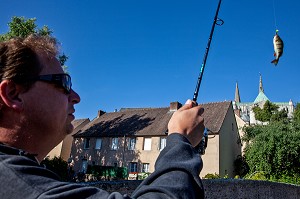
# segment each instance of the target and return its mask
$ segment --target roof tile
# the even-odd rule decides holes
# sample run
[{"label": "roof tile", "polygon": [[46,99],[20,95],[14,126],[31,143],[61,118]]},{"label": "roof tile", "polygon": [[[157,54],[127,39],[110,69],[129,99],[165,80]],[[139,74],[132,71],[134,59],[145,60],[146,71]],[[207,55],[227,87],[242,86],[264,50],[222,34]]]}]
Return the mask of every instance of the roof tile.
[{"label": "roof tile", "polygon": [[[106,113],[95,119],[88,124],[84,126],[82,130],[74,136],[76,137],[103,137],[124,136],[124,134],[127,136],[156,136],[164,135],[167,130],[167,126],[169,121],[173,113],[168,106],[167,108],[123,108],[118,112],[114,112]],[[218,133],[222,125],[225,118],[227,112],[232,102],[217,102],[213,103],[201,104],[205,110],[203,116],[205,121],[205,125],[208,129],[214,133]]]}]

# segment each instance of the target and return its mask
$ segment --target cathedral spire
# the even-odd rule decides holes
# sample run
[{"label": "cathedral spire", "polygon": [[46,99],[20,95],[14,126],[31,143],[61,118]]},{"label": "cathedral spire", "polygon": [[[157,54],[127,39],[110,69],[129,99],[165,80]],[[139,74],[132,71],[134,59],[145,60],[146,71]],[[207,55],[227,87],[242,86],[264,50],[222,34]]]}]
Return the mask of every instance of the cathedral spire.
[{"label": "cathedral spire", "polygon": [[260,77],[259,88],[259,93],[261,92],[265,93],[264,92],[262,81],[262,77],[260,73]]},{"label": "cathedral spire", "polygon": [[236,82],[235,96],[235,102],[241,103],[240,102],[240,97],[238,85],[238,82]]}]

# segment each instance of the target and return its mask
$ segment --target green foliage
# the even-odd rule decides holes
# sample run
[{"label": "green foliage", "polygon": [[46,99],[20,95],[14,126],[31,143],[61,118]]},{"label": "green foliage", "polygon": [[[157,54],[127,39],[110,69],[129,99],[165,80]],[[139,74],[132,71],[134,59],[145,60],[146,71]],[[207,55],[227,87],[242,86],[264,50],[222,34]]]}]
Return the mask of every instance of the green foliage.
[{"label": "green foliage", "polygon": [[253,108],[253,110],[255,114],[255,118],[260,121],[265,122],[267,122],[273,120],[277,121],[280,119],[285,118],[287,117],[287,113],[285,110],[279,111],[278,110],[278,106],[274,104],[269,101],[266,101],[262,109],[261,108],[257,106]]},{"label": "green foliage", "polygon": [[[49,29],[46,27],[42,28],[41,30],[37,29],[37,27],[35,23],[36,19],[35,18],[27,19],[23,18],[25,17],[18,17],[14,16],[13,18],[12,16],[12,21],[8,23],[9,29],[9,30],[7,33],[0,35],[0,41],[8,40],[15,37],[20,37],[24,38],[29,35],[32,34],[40,32],[46,33],[42,30],[45,29]],[[49,30],[48,32],[50,33],[51,31]]]},{"label": "green foliage", "polygon": [[49,159],[48,157],[44,159],[41,163],[41,165],[45,165],[47,169],[51,170],[59,176],[60,176],[61,180],[66,181],[70,180],[69,179],[68,175],[69,173],[68,167],[68,163],[61,158],[55,156],[53,159]]},{"label": "green foliage", "polygon": [[[9,28],[8,32],[4,34],[0,34],[0,42],[8,40],[15,37],[19,37],[24,38],[30,35],[31,34],[36,34],[44,36],[50,36],[53,32],[52,30],[48,28],[49,27],[45,25],[41,28],[37,28],[36,22],[36,18],[32,18],[28,19],[21,17],[14,16],[13,18],[12,16],[12,21],[8,23]],[[58,56],[58,59],[60,62],[65,72],[67,70],[67,66],[64,65],[68,58],[65,54],[63,54]]]},{"label": "green foliage", "polygon": [[298,127],[292,123],[287,123],[283,121],[275,122],[275,121],[267,125],[263,126],[259,125],[251,127],[244,129],[250,131],[245,133],[249,142],[245,150],[245,157],[250,169],[250,174],[259,171],[263,171],[264,175],[267,179],[281,179],[284,175],[286,179],[294,179],[294,177],[300,175],[300,131]]},{"label": "green foliage", "polygon": [[300,123],[300,103],[297,103],[293,114],[294,118],[295,121],[299,123]]},{"label": "green foliage", "polygon": [[278,178],[273,177],[275,176],[271,176],[270,181],[285,183],[294,184],[300,185],[300,176],[298,175],[292,175],[294,176],[287,175],[283,175]]},{"label": "green foliage", "polygon": [[[61,54],[63,55],[59,56],[59,60],[61,65],[64,66],[64,65],[68,58],[65,54]],[[66,66],[65,65],[65,67],[66,67]]]},{"label": "green foliage", "polygon": [[98,178],[102,177],[109,178],[126,179],[128,174],[127,169],[126,167],[120,167],[108,166],[92,165],[88,165],[87,172],[87,174],[92,174]]},{"label": "green foliage", "polygon": [[138,173],[138,180],[143,180],[147,178],[150,174],[149,172],[145,173],[146,172],[142,173]]},{"label": "green foliage", "polygon": [[242,136],[242,141],[247,143],[254,139],[255,137],[263,132],[263,128],[265,128],[261,125],[257,125],[255,126],[244,126],[243,129],[244,133],[245,131],[243,138]]},{"label": "green foliage", "polygon": [[211,174],[213,173],[209,173],[207,174],[202,178],[207,179],[229,179],[229,177],[227,173],[224,177],[222,177],[218,174],[217,173]]},{"label": "green foliage", "polygon": [[234,164],[235,172],[238,176],[243,177],[249,172],[249,167],[247,162],[246,161],[245,157],[241,156],[238,156],[236,160],[235,159]]},{"label": "green foliage", "polygon": [[207,174],[202,178],[207,179],[220,179],[221,178],[219,174],[215,173],[213,174],[209,173]]},{"label": "green foliage", "polygon": [[268,180],[265,174],[266,173],[261,171],[257,171],[253,173],[251,173],[249,174],[244,177],[244,179],[255,180]]}]

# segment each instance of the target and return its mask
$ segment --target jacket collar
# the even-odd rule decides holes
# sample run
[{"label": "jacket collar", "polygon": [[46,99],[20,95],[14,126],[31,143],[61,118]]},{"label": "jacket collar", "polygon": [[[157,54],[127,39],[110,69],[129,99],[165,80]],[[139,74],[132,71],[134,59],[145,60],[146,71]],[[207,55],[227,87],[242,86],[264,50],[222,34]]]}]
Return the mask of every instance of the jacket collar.
[{"label": "jacket collar", "polygon": [[24,156],[29,158],[37,162],[38,162],[36,158],[37,154],[31,154],[21,149],[16,148],[12,147],[11,147],[0,142],[0,155],[6,154],[9,155],[15,155]]}]

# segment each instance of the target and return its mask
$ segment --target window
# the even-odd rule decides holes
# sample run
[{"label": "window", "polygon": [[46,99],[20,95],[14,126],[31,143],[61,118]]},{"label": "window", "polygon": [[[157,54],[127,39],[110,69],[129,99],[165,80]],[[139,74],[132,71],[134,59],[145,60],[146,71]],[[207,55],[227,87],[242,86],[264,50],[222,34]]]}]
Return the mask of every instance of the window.
[{"label": "window", "polygon": [[102,139],[101,138],[97,138],[96,141],[95,149],[99,149],[97,150],[101,149],[102,143]]},{"label": "window", "polygon": [[89,149],[90,145],[90,138],[85,138],[84,141],[84,149]]},{"label": "window", "polygon": [[144,138],[144,150],[151,150],[151,138]]},{"label": "window", "polygon": [[164,137],[163,139],[161,136],[160,141],[160,148],[158,149],[163,150],[166,146],[166,138]]},{"label": "window", "polygon": [[111,150],[117,150],[118,148],[118,138],[112,138],[111,146]]},{"label": "window", "polygon": [[137,172],[137,162],[130,162],[129,167],[129,172]]},{"label": "window", "polygon": [[136,139],[137,138],[128,138],[128,150],[134,150],[135,149]]},{"label": "window", "polygon": [[150,138],[144,138],[144,150],[151,150],[151,145],[152,139]]},{"label": "window", "polygon": [[82,159],[82,164],[81,171],[84,173],[86,173],[87,169],[88,164],[87,166],[87,160],[86,159]]},{"label": "window", "polygon": [[142,172],[148,173],[149,171],[149,163],[143,163],[142,166]]}]

